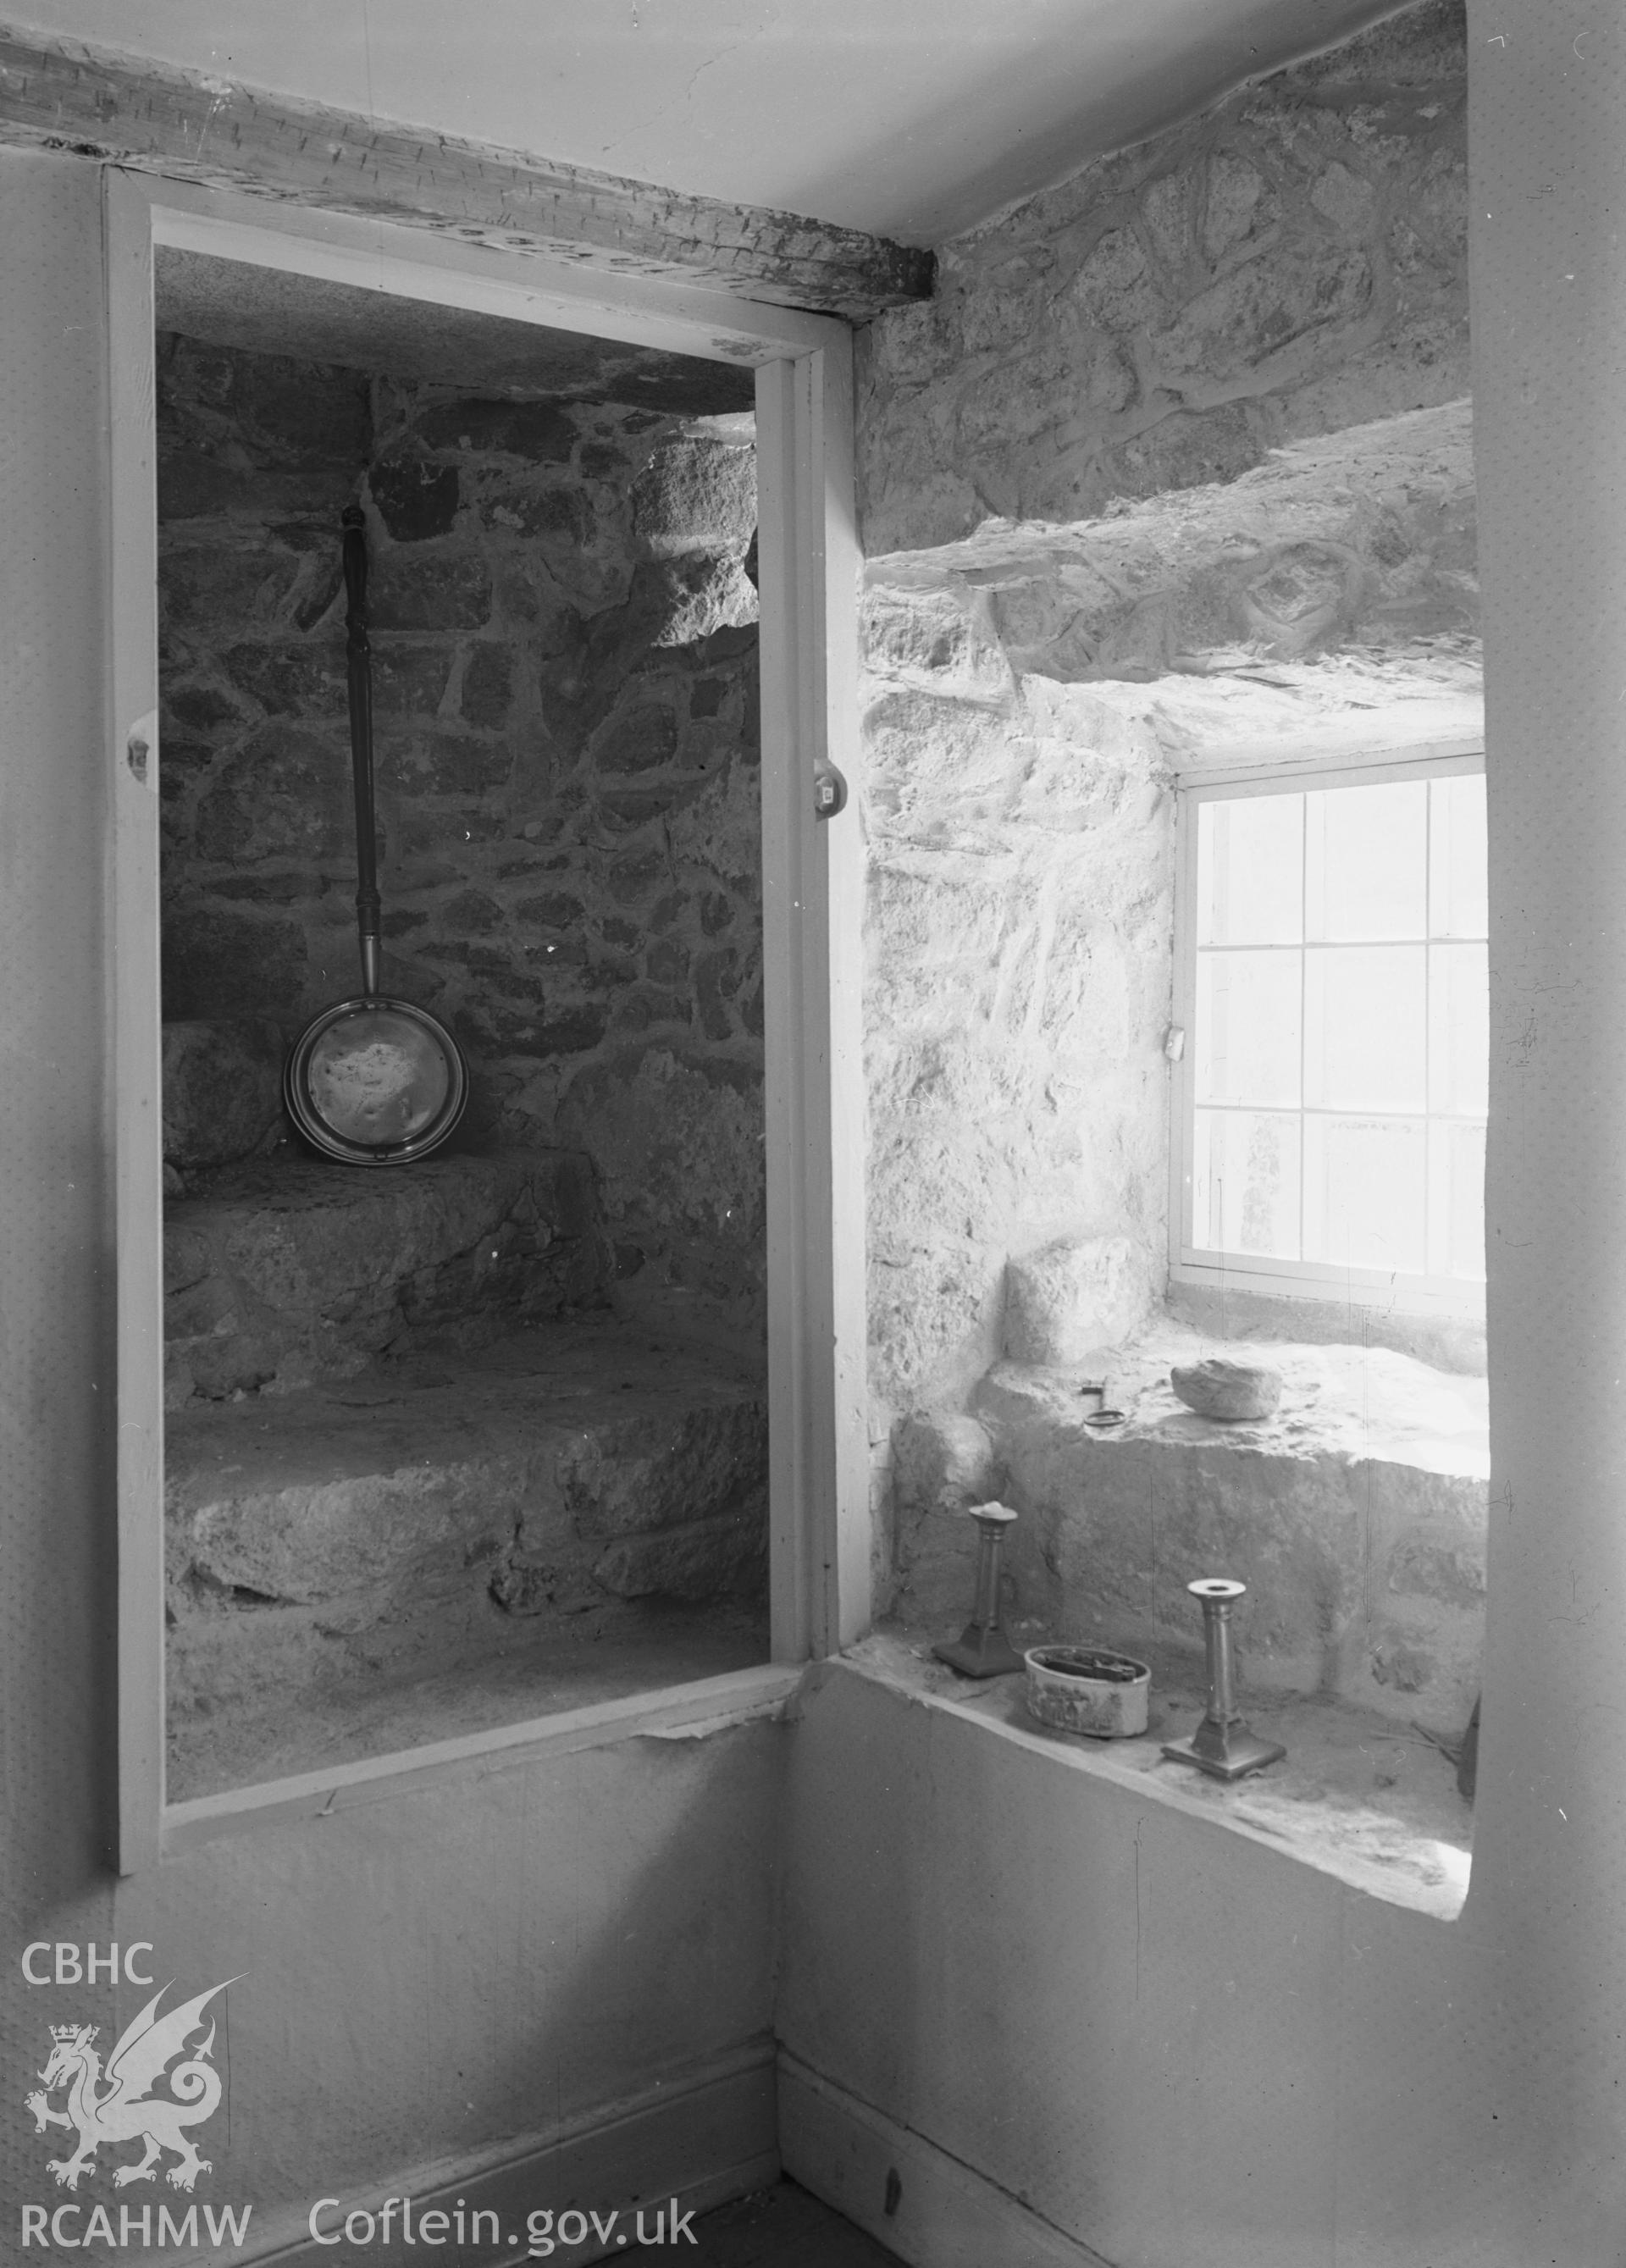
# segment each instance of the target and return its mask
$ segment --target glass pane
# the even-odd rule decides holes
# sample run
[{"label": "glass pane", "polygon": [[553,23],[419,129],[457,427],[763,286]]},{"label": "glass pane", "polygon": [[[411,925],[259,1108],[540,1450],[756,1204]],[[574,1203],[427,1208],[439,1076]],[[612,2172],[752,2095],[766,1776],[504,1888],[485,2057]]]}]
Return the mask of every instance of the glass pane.
[{"label": "glass pane", "polygon": [[1483,945],[1439,944],[1430,950],[1430,1034],[1429,1107],[1431,1111],[1483,1116],[1488,1108],[1488,990],[1487,947]]},{"label": "glass pane", "polygon": [[1430,1270],[1432,1274],[1483,1281],[1484,1278],[1483,1190],[1486,1130],[1481,1124],[1437,1123],[1430,1128]]},{"label": "glass pane", "polygon": [[1201,1248],[1277,1258],[1299,1258],[1299,1121],[1296,1115],[1197,1109],[1195,1119],[1193,1243]]},{"label": "glass pane", "polygon": [[1196,1093],[1199,1101],[1297,1106],[1300,1097],[1301,955],[1295,950],[1198,954],[1196,973]]},{"label": "glass pane", "polygon": [[1424,1235],[1428,1149],[1425,1124],[1376,1119],[1310,1116],[1304,1121],[1305,1258],[1334,1264],[1411,1273],[1424,1272],[1427,1258]]},{"label": "glass pane", "polygon": [[1231,799],[1198,805],[1198,941],[1201,945],[1297,943],[1302,935],[1303,797],[1297,795]]},{"label": "glass pane", "polygon": [[1429,782],[1418,781],[1313,792],[1306,797],[1306,921],[1308,938],[1332,941],[1416,938],[1426,935],[1428,860],[1427,833]]},{"label": "glass pane", "polygon": [[1437,778],[1431,784],[1431,934],[1437,937],[1483,938],[1488,932],[1486,795],[1483,773]]},{"label": "glass pane", "polygon": [[1424,1111],[1427,1106],[1427,947],[1404,946],[1313,949],[1306,954],[1305,1013],[1305,1101],[1311,1105],[1366,1111]]}]

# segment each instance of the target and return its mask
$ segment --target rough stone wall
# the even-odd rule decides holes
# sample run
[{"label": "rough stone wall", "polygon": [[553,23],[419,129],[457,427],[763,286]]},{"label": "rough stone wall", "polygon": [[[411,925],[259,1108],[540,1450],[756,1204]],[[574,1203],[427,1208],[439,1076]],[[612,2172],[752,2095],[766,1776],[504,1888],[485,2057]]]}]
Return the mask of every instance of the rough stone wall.
[{"label": "rough stone wall", "polygon": [[933,619],[883,591],[870,593],[866,818],[870,846],[866,1012],[871,1115],[872,1379],[877,1432],[916,1402],[958,1398],[1001,1351],[1007,1262],[1064,1237],[1128,1241],[1129,1287],[1102,1336],[1132,1326],[1151,1296],[1156,1272],[1166,1145],[1163,1039],[1169,991],[1173,842],[1159,751],[1150,733],[1117,718],[1085,688],[1013,684],[991,653],[981,675],[968,639],[947,652],[929,642]]},{"label": "rough stone wall", "polygon": [[860,458],[866,550],[873,555],[953,541],[992,515],[1072,521],[1100,515],[1118,500],[1236,477],[1284,442],[1455,399],[1469,392],[1466,233],[1466,61],[1460,0],[1430,0],[1325,55],[1245,89],[1185,125],[1085,168],[1062,185],[940,250],[937,296],[872,325],[860,375]]},{"label": "rough stone wall", "polygon": [[[1318,662],[1344,636],[1371,648],[1332,672],[1354,713],[1392,696],[1375,652],[1386,639],[1441,684],[1475,680],[1460,615],[1473,563],[1460,504],[1461,472],[1373,471],[1352,503],[1336,453],[1279,477],[1326,489],[1296,541],[1262,539],[1269,502],[1240,497],[1236,526],[1217,521],[1191,545],[1160,522],[1199,514],[1279,446],[1393,420],[1402,456],[1438,444],[1429,419],[1468,393],[1464,60],[1460,7],[1432,0],[1339,49],[1240,92],[1183,126],[1104,161],[941,251],[937,298],[879,319],[860,340],[858,465],[866,566],[865,722],[871,880],[866,1034],[871,1101],[872,1409],[884,1506],[889,1429],[900,1410],[955,1407],[1003,1347],[1007,1266],[1057,1241],[1105,1255],[1146,1305],[1165,1271],[1174,751],[1200,744],[1205,703],[1232,688],[1294,721],[1319,702]],[[1089,551],[1083,528],[1126,537]],[[1257,562],[1247,589],[1233,563]]]},{"label": "rough stone wall", "polygon": [[167,337],[158,357],[165,1013],[168,1020],[269,1012],[290,1035],[321,1005],[358,990],[339,512],[358,498],[368,521],[385,986],[432,1008],[457,1031],[475,1073],[470,1139],[577,1144],[595,1158],[622,1277],[751,1326],[761,1306],[761,947],[754,591],[746,571],[754,527],[754,461],[748,426],[629,409],[488,401]]}]

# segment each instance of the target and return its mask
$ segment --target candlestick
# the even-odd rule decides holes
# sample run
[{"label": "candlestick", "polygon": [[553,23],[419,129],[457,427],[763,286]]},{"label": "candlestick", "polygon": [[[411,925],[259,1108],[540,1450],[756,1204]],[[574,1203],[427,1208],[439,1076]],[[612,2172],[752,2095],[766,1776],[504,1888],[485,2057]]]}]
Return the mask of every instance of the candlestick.
[{"label": "candlestick", "polygon": [[1249,1729],[1235,1705],[1230,1618],[1232,1604],[1247,1593],[1245,1584],[1225,1578],[1203,1578],[1189,1582],[1186,1588],[1201,1602],[1203,1613],[1209,1695],[1208,1710],[1190,1738],[1164,1744],[1162,1753],[1171,1759],[1191,1764],[1212,1776],[1230,1782],[1284,1758],[1285,1748],[1260,1740]]},{"label": "candlestick", "polygon": [[967,1507],[977,1528],[978,1552],[973,1616],[958,1639],[934,1646],[933,1653],[964,1675],[986,1678],[1023,1669],[1023,1660],[999,1627],[999,1595],[1002,1551],[1005,1529],[1019,1515],[997,1501]]}]

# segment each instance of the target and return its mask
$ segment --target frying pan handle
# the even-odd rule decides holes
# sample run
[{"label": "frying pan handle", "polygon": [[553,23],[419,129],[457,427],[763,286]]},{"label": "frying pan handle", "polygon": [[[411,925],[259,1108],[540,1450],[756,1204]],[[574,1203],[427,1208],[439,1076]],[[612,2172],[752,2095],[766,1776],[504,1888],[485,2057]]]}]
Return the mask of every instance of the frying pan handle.
[{"label": "frying pan handle", "polygon": [[381,905],[377,883],[376,835],[372,762],[371,659],[366,613],[367,556],[364,513],[352,504],[342,513],[343,569],[347,597],[347,663],[358,881],[356,902],[364,994],[372,998],[379,990]]}]

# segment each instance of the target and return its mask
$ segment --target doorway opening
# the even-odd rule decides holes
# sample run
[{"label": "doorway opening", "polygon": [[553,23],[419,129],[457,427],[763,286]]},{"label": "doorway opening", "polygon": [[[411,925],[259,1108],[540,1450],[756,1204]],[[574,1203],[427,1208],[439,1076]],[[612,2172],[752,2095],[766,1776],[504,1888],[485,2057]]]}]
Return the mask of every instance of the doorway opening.
[{"label": "doorway opening", "polygon": [[[835,1262],[834,1215],[857,1204],[831,1165],[831,1054],[830,881],[857,862],[815,824],[813,780],[850,705],[830,654],[826,574],[851,572],[840,327],[773,309],[737,309],[672,286],[595,284],[602,326],[520,260],[523,289],[437,244],[426,261],[342,246],[160,205],[128,183],[114,195],[114,678],[121,727],[115,928],[162,951],[121,955],[121,1798],[127,1862],[218,1830],[223,1820],[519,1738],[768,1675],[855,1619],[862,1441],[840,1447],[831,1380],[863,1333],[828,1326],[861,1285],[862,1248]],[[468,1109],[443,1148],[404,1164],[342,1166],[312,1152],[283,1108],[282,1068],[311,1017],[359,990],[341,516],[359,512],[366,542],[384,990],[438,1017],[467,1059]],[[158,1182],[162,1182],[163,1375],[155,1360]],[[852,1523],[845,1550],[813,1531]]]},{"label": "doorway opening", "polygon": [[[533,1712],[743,1668],[768,1657],[761,846],[754,393],[750,372],[159,247],[156,273],[166,1335],[166,1710],[170,1788],[177,1798]],[[317,1156],[287,1118],[281,1087],[287,1051],[309,1018],[357,987],[340,513],[364,512],[386,993],[429,1008],[454,1032],[470,1066],[471,1106],[452,1142],[431,1159],[364,1169]]]}]

